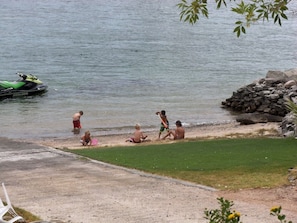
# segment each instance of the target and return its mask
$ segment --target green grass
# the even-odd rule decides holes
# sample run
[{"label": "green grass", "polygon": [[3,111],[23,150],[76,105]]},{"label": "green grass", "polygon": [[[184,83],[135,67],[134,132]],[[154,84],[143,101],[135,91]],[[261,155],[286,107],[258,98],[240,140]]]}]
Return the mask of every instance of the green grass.
[{"label": "green grass", "polygon": [[283,185],[288,183],[287,178],[288,168],[296,166],[297,160],[297,140],[293,139],[274,139],[262,138],[254,139],[226,139],[199,141],[181,142],[169,144],[153,145],[142,145],[127,147],[116,147],[96,148],[76,150],[71,150],[71,152],[93,159],[125,167],[137,169],[143,171],[185,180],[221,189],[259,188],[260,187],[274,187]]},{"label": "green grass", "polygon": [[20,208],[14,207],[15,211],[27,221],[25,222],[31,222],[40,220],[40,218],[25,210]]},{"label": "green grass", "polygon": [[[40,218],[35,215],[34,215],[31,213],[23,209],[13,206],[13,207],[18,215],[24,218],[26,222],[31,222],[40,220]],[[14,217],[12,216],[8,213],[6,213],[3,217],[3,219],[8,220],[12,219]],[[3,205],[7,205],[7,203],[6,202],[2,202],[5,204]]]}]

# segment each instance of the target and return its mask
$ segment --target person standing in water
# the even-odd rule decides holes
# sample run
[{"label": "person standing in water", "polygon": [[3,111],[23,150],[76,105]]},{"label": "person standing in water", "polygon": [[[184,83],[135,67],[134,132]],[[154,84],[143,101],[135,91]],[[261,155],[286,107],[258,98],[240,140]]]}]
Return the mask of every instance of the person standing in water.
[{"label": "person standing in water", "polygon": [[82,128],[81,126],[80,119],[83,114],[83,111],[80,111],[76,113],[73,115],[73,132],[75,133],[79,133],[80,129]]}]

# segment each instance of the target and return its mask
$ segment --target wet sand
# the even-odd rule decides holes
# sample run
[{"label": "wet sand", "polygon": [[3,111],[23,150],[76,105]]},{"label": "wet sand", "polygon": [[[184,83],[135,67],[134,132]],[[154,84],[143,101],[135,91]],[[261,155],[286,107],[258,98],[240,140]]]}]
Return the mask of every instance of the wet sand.
[{"label": "wet sand", "polygon": [[[204,125],[190,128],[185,127],[186,133],[184,141],[191,140],[201,140],[205,139],[226,138],[251,137],[266,136],[270,136],[275,137],[279,136],[279,123],[261,123],[250,125],[241,125],[237,122],[230,123],[224,124]],[[43,145],[61,149],[79,149],[83,148],[80,142],[80,138],[82,134],[81,133],[65,139],[50,139],[34,140],[34,142]],[[99,143],[96,147],[126,146],[137,145],[126,141],[133,134],[122,134],[118,135],[103,135],[105,136],[92,135],[92,137],[98,139]],[[158,129],[154,132],[144,132],[145,135],[148,135],[147,140],[141,144],[150,144],[171,143],[174,141],[170,139],[162,140],[158,140]]]}]

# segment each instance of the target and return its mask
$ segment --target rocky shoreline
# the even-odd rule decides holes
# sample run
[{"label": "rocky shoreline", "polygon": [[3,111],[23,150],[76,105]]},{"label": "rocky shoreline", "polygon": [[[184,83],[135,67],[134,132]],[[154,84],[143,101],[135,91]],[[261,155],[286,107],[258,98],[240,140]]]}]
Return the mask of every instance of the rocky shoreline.
[{"label": "rocky shoreline", "polygon": [[281,72],[283,71],[268,71],[265,78],[258,79],[252,83],[242,87],[233,93],[231,97],[222,102],[222,107],[239,113],[236,120],[242,124],[249,124],[273,122],[281,122],[286,121],[286,124],[281,124],[283,135],[287,136],[289,132],[295,136],[295,130],[293,134],[291,130],[296,128],[291,126],[295,124],[292,118],[286,118],[287,115],[291,115],[287,106],[288,100],[297,101],[297,68]]}]

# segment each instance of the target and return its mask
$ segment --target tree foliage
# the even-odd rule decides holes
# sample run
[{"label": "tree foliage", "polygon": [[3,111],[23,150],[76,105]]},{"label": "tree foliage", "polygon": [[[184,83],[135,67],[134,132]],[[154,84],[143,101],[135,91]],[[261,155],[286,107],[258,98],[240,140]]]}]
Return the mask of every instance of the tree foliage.
[{"label": "tree foliage", "polygon": [[[287,15],[286,15],[288,8],[287,6],[291,0],[215,0],[217,9],[220,9],[222,6],[227,7],[227,4],[235,3],[235,7],[231,7],[231,11],[239,15],[243,18],[235,22],[234,34],[235,32],[238,38],[242,33],[246,34],[246,28],[250,26],[254,22],[262,20],[265,21],[269,21],[269,19],[272,19],[274,23],[282,25],[282,19],[287,19]],[[180,10],[180,20],[194,24],[199,20],[201,16],[208,18],[208,0],[188,0],[192,2],[189,2],[186,0],[181,0],[181,2],[177,5]]]}]

